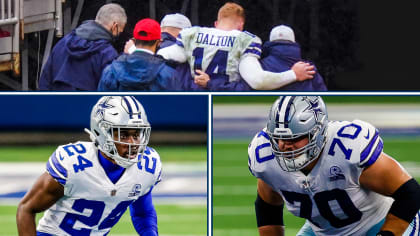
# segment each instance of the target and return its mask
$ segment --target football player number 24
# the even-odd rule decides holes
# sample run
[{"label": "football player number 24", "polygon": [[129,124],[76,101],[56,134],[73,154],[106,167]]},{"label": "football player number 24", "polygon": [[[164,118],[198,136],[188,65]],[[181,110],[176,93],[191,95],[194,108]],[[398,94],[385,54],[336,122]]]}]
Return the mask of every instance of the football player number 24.
[{"label": "football player number 24", "polygon": [[[78,229],[73,228],[76,222],[79,221],[84,224],[88,226],[92,227],[98,224],[102,216],[103,212],[105,208],[105,203],[101,201],[88,200],[84,199],[79,199],[74,202],[72,209],[81,213],[86,210],[91,210],[91,214],[88,216],[78,215],[80,214],[67,213],[64,218],[59,227],[71,235],[90,235],[91,229],[86,228],[82,228]],[[134,200],[120,202],[112,211],[101,223],[98,228],[99,230],[109,228],[116,224],[127,208]]]},{"label": "football player number 24", "polygon": [[[116,224],[127,208],[134,200],[123,201],[119,203],[103,221],[99,223],[105,208],[105,203],[101,201],[78,199],[73,203],[72,209],[83,214],[84,211],[91,210],[91,214],[88,216],[81,215],[79,214],[67,213],[60,224],[60,228],[71,235],[90,235],[91,229],[83,228],[75,229],[74,227],[77,221],[91,227],[99,225],[98,230],[109,228]],[[73,164],[74,172],[76,173],[80,171],[84,171],[85,169],[93,166],[92,162],[80,155],[86,153],[86,148],[81,144],[72,145],[72,144],[62,147],[70,157],[73,156],[77,153],[77,164]],[[156,167],[156,158],[152,157],[153,166],[149,168],[149,157],[146,155],[142,155],[145,159],[145,171],[154,174]],[[140,161],[138,165],[139,170],[143,169]],[[150,154],[151,150],[147,149],[144,154]]]}]

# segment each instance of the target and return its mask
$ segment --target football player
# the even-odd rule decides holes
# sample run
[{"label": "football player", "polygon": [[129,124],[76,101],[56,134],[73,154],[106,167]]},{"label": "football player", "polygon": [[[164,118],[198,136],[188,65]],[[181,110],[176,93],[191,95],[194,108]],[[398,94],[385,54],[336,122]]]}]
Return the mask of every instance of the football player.
[{"label": "football player", "polygon": [[244,9],[238,4],[228,2],[219,9],[217,21],[215,23],[215,28],[201,27],[196,26],[184,29],[180,33],[176,44],[159,50],[158,54],[162,55],[166,59],[174,60],[180,62],[189,61],[192,76],[196,75],[201,76],[203,71],[211,77],[209,83],[216,83],[218,84],[207,86],[216,90],[214,86],[226,86],[226,84],[238,81],[242,78],[254,89],[261,90],[269,90],[278,88],[295,81],[301,81],[313,78],[313,74],[315,74],[314,67],[307,63],[298,62],[288,71],[281,73],[268,72],[263,70],[258,60],[261,55],[261,38],[243,30],[245,19]]},{"label": "football player", "polygon": [[[80,142],[59,146],[49,159],[46,165],[46,172],[40,176],[32,188],[24,197],[19,204],[16,217],[19,235],[94,235],[107,235],[129,206],[133,224],[136,230],[141,236],[158,236],[156,211],[153,206],[151,192],[154,186],[160,181],[161,171],[161,164],[159,154],[152,148],[147,146],[149,140],[151,127],[143,107],[137,99],[131,96],[105,96],[100,99],[92,109],[90,120],[90,130],[85,129],[89,134],[92,142]],[[45,211],[44,215],[35,230],[35,214]]]},{"label": "football player", "polygon": [[321,97],[305,96],[281,96],[272,105],[266,127],[253,138],[248,149],[249,158],[248,162],[250,171],[258,180],[255,207],[258,228],[260,235],[268,236],[275,235],[284,235],[284,227],[282,215],[284,203],[290,212],[296,216],[306,218],[306,223],[297,235],[378,235],[388,236],[397,235],[419,235],[420,186],[403,168],[398,162],[383,152],[383,142],[376,128],[370,124],[361,120],[345,121],[329,121],[326,107]]}]

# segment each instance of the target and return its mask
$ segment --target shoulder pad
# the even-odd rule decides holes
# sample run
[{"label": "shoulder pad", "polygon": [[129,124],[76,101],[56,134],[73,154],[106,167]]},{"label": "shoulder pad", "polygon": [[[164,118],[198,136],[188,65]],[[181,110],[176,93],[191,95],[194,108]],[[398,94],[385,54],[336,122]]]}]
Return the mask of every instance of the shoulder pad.
[{"label": "shoulder pad", "polygon": [[342,157],[356,164],[360,167],[366,167],[372,165],[377,160],[383,149],[383,142],[379,135],[378,131],[374,126],[367,122],[359,120],[354,120],[351,122],[336,122],[332,123],[333,129],[333,133],[329,134],[331,141],[331,143],[327,150],[329,155]]},{"label": "shoulder pad", "polygon": [[266,133],[264,129],[254,136],[253,140],[251,142],[248,147],[248,164],[250,172],[255,176],[258,177],[258,173],[263,171],[265,165],[267,161],[274,159],[275,156],[272,152],[268,134]]},{"label": "shoulder pad", "polygon": [[77,142],[59,146],[51,156],[47,162],[46,167],[49,174],[62,185],[65,185],[72,169],[73,164],[77,160],[73,156],[86,153],[88,148],[90,147],[91,143],[83,142]]},{"label": "shoulder pad", "polygon": [[142,157],[142,159],[138,164],[139,169],[143,169],[143,165],[145,168],[146,172],[147,172],[154,175],[155,179],[155,184],[156,184],[161,181],[161,177],[162,165],[160,160],[160,156],[156,150],[152,148],[147,146]]}]

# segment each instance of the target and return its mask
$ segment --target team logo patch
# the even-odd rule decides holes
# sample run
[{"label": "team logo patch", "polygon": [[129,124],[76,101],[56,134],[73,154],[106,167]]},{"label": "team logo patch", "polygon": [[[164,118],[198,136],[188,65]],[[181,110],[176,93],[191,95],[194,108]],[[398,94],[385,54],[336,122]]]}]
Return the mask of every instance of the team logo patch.
[{"label": "team logo patch", "polygon": [[342,179],[346,179],[345,178],[344,174],[343,174],[341,169],[337,166],[332,166],[330,169],[330,175],[329,179],[330,181],[334,181]]},{"label": "team logo patch", "polygon": [[129,192],[128,197],[132,197],[136,196],[140,194],[141,186],[141,184],[135,184],[133,187],[131,192]]}]

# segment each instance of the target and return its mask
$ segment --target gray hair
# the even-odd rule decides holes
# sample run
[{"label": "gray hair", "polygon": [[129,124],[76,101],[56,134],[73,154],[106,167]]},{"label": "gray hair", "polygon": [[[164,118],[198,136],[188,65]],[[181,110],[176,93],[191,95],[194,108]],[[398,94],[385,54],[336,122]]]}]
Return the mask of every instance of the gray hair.
[{"label": "gray hair", "polygon": [[107,26],[113,22],[116,22],[125,25],[127,21],[127,16],[125,11],[119,4],[111,3],[110,4],[106,4],[101,7],[97,13],[95,21],[102,25]]}]

